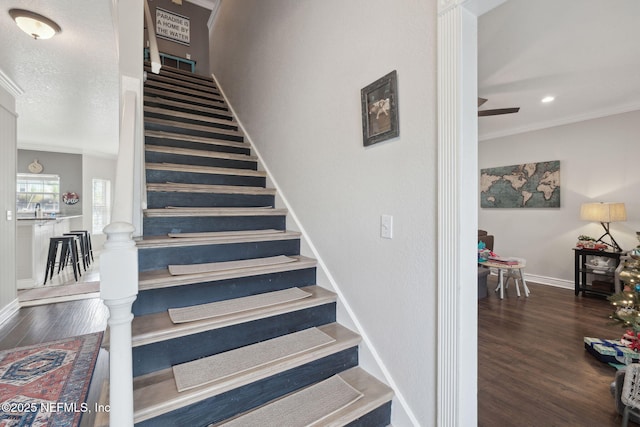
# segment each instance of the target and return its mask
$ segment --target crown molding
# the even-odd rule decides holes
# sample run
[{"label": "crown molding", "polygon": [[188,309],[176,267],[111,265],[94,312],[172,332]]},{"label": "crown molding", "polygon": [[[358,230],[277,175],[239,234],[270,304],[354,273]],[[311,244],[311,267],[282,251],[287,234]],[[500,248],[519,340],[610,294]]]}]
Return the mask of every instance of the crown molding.
[{"label": "crown molding", "polygon": [[215,4],[220,2],[217,0],[185,0],[192,4],[211,10],[218,6]]},{"label": "crown molding", "polygon": [[438,0],[438,15],[441,15],[454,8],[466,2],[468,0]]},{"label": "crown molding", "polygon": [[594,111],[549,121],[534,123],[525,126],[479,135],[478,140],[483,141],[503,137],[529,132],[565,125],[579,122],[601,118],[634,111],[640,110],[640,103],[632,103]]},{"label": "crown molding", "polygon": [[211,13],[207,23],[207,26],[209,30],[209,34],[211,34],[220,6],[222,0],[212,0],[213,6],[211,10]]},{"label": "crown molding", "polygon": [[11,94],[15,97],[19,96],[24,94],[24,90],[16,83],[10,78],[0,69],[0,87],[4,88]]}]

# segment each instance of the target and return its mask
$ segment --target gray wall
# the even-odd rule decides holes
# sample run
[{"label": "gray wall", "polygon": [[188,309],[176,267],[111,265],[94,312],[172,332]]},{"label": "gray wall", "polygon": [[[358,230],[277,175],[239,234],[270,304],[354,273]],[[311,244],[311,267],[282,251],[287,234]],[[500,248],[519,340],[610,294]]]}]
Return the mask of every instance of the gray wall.
[{"label": "gray wall", "polygon": [[[17,167],[17,173],[30,173],[27,166],[37,158],[39,163],[43,165],[43,174],[56,174],[60,176],[60,189],[61,195],[67,192],[74,192],[80,195],[80,202],[74,205],[66,205],[60,200],[60,216],[83,215],[82,202],[84,198],[83,189],[82,160],[82,155],[29,150],[18,150]],[[15,186],[13,190],[15,205]]]},{"label": "gray wall", "polygon": [[[286,226],[292,229],[295,217],[320,257],[318,285],[339,289],[338,320],[347,327],[352,327],[343,306],[348,305],[366,337],[359,350],[362,367],[377,376],[377,365],[383,366],[405,400],[394,400],[392,424],[399,427],[413,424],[403,408],[411,408],[417,425],[436,426],[437,247],[437,210],[436,1],[333,0],[315,1],[268,0],[222,1],[211,40],[211,67],[280,193],[292,210]],[[397,69],[400,137],[363,148],[360,89]],[[380,238],[380,215],[393,215],[393,239]]]},{"label": "gray wall", "polygon": [[[169,54],[183,58],[185,58],[187,53],[191,55],[191,59],[196,61],[196,73],[204,75],[210,74],[209,61],[209,36],[207,22],[211,14],[210,10],[193,4],[186,1],[181,5],[177,5],[168,0],[148,0],[152,18],[155,22],[156,10],[156,6],[180,15],[190,18],[190,46],[186,46],[182,44],[159,38],[158,39],[158,47],[160,52]],[[148,38],[146,28],[144,33],[145,41],[146,47]]]},{"label": "gray wall", "polygon": [[560,160],[561,207],[551,209],[534,208],[526,209],[479,209],[479,227],[495,235],[494,251],[500,255],[521,257],[527,260],[526,272],[533,281],[564,287],[572,288],[574,277],[574,254],[572,250],[580,233],[598,238],[604,232],[600,224],[581,221],[579,217],[581,204],[587,202],[622,202],[626,204],[627,221],[611,223],[611,233],[624,250],[630,250],[638,244],[635,234],[640,228],[640,201],[638,197],[640,178],[638,170],[640,123],[640,111],[636,111],[479,142],[479,169],[485,168],[553,160]]}]

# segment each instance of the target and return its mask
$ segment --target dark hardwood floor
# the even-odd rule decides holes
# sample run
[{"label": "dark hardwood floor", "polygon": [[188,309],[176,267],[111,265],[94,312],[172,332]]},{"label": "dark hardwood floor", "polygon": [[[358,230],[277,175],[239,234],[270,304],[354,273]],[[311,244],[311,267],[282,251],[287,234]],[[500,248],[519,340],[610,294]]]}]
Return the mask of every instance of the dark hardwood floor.
[{"label": "dark hardwood floor", "polygon": [[[23,308],[0,327],[0,350],[32,345],[64,338],[92,333],[106,330],[108,315],[108,310],[99,298],[91,299],[81,300]],[[108,376],[108,353],[101,348],[96,364],[87,400],[90,406],[99,401],[102,384]],[[80,426],[92,426],[96,413],[85,413],[81,419]]]},{"label": "dark hardwood floor", "polygon": [[489,297],[479,301],[478,314],[478,425],[482,427],[533,426],[619,426],[622,418],[617,414],[608,388],[615,376],[615,369],[599,361],[584,349],[583,336],[613,339],[620,338],[624,329],[610,323],[608,316],[611,311],[610,303],[602,297],[577,296],[570,290],[529,283],[531,294],[529,298],[517,297],[512,283],[502,302],[494,291],[495,277],[489,276]]}]

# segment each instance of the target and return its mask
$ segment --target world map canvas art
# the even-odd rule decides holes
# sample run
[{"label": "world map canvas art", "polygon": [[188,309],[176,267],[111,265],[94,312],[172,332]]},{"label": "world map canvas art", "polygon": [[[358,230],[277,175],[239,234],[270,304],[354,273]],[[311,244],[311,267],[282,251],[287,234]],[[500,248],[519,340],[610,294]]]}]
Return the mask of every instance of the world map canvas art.
[{"label": "world map canvas art", "polygon": [[560,208],[560,161],[543,162],[481,169],[480,183],[481,191],[480,196],[482,208]]}]

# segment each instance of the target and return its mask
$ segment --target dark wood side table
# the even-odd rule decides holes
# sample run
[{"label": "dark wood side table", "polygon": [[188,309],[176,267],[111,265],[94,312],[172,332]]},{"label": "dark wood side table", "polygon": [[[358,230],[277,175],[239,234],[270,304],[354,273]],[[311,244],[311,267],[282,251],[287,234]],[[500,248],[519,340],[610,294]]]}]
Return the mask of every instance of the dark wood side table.
[{"label": "dark wood side table", "polygon": [[[575,295],[578,296],[580,292],[597,294],[599,295],[608,296],[614,293],[615,285],[615,269],[620,262],[620,257],[624,252],[603,251],[583,248],[573,248],[575,255],[574,267],[575,269]],[[590,257],[602,257],[614,259],[614,265],[610,266],[606,269],[588,268],[587,263]],[[589,274],[592,278],[591,281],[587,281]]]}]

